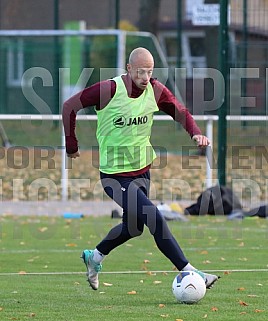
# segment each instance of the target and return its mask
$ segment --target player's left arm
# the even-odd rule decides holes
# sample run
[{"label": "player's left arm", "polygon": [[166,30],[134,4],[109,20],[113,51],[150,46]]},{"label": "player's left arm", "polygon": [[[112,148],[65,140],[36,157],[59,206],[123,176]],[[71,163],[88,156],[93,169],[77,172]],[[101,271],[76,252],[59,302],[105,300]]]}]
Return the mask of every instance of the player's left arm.
[{"label": "player's left arm", "polygon": [[210,145],[210,141],[209,140],[206,136],[202,135],[194,135],[192,138],[196,143],[198,147],[206,147]]},{"label": "player's left arm", "polygon": [[197,143],[197,146],[202,147],[208,146],[210,143],[208,138],[202,134],[200,129],[196,123],[188,109],[180,102],[177,99],[168,88],[155,79],[152,83],[157,104],[160,110],[171,116],[175,121],[180,123],[183,127],[189,134],[192,139]]}]

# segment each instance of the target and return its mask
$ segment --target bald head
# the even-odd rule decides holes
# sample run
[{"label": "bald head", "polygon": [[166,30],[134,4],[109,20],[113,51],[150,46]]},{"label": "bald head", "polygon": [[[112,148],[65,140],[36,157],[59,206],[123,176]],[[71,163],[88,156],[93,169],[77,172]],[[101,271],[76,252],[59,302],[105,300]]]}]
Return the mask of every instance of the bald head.
[{"label": "bald head", "polygon": [[152,55],[149,50],[145,49],[147,48],[138,47],[131,52],[129,58],[129,62],[127,65],[127,69],[130,76],[132,80],[136,85],[139,88],[143,90],[146,88],[149,82],[153,72],[154,64],[154,60]]},{"label": "bald head", "polygon": [[154,64],[154,60],[152,55],[148,49],[142,47],[138,47],[131,52],[129,58],[129,64],[133,65],[147,63]]}]

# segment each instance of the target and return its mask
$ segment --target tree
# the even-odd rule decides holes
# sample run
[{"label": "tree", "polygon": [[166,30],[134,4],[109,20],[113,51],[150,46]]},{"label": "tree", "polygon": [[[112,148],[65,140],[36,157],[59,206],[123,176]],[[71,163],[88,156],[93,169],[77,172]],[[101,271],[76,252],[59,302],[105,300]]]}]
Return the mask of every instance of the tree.
[{"label": "tree", "polygon": [[139,19],[138,26],[140,31],[147,31],[157,35],[158,29],[159,13],[161,0],[140,0],[139,11]]}]

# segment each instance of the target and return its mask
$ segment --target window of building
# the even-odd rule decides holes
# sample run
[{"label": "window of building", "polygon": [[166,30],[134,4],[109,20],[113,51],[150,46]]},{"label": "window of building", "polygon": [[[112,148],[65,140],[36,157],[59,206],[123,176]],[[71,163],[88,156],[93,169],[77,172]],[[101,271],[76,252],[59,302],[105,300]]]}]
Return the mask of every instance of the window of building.
[{"label": "window of building", "polygon": [[7,86],[12,87],[17,87],[21,85],[21,82],[24,70],[24,44],[22,39],[14,40],[13,38],[12,41],[10,41],[8,45],[7,56]]},{"label": "window of building", "polygon": [[[181,37],[182,41],[181,46],[182,57],[181,58],[181,68],[186,68],[187,76],[190,79],[193,75],[193,68],[201,68],[195,70],[195,75],[198,77],[202,77],[206,76],[204,68],[207,66],[205,54],[205,31],[183,31]],[[172,70],[177,66],[177,34],[174,30],[169,32],[162,32],[159,36],[160,42],[167,58],[167,61]]]}]

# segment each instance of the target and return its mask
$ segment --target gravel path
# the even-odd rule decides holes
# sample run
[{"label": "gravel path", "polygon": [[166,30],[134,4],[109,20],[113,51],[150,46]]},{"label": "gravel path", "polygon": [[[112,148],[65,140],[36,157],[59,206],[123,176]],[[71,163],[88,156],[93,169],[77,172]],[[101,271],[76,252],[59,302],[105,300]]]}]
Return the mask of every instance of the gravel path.
[{"label": "gravel path", "polygon": [[106,215],[110,215],[113,209],[120,209],[118,205],[111,201],[100,202],[96,201],[85,201],[81,202],[69,201],[49,201],[51,202],[42,201],[38,202],[38,201],[33,202],[31,201],[2,201],[0,204],[0,215],[4,215],[39,216],[45,215],[46,216],[61,216],[67,213],[76,213],[82,214],[86,216],[92,215],[93,216]]},{"label": "gravel path", "polygon": [[[81,214],[84,216],[104,216],[106,215],[111,216],[112,210],[117,210],[121,214],[122,210],[115,202],[109,201],[48,201],[50,202],[44,201],[0,201],[0,215],[9,215],[32,216],[62,216],[69,213],[72,214]],[[183,201],[179,203],[183,207],[190,205],[189,201]],[[154,202],[155,204],[159,204],[159,202]]]}]

